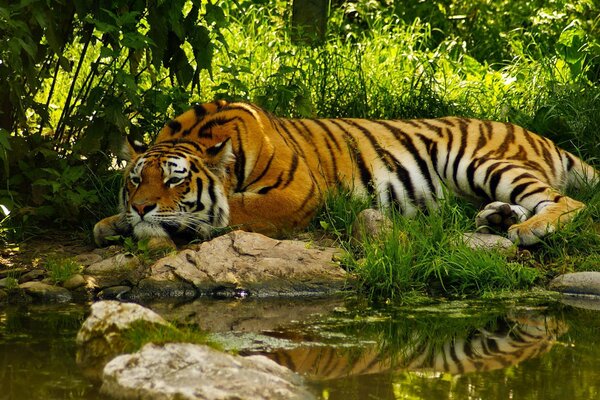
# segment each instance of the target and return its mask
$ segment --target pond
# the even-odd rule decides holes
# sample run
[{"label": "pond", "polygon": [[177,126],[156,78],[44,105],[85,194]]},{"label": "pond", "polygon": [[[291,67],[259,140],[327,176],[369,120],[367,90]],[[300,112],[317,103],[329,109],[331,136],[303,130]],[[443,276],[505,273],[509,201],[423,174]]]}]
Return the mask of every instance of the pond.
[{"label": "pond", "polygon": [[[212,331],[215,339],[243,354],[263,354],[304,374],[313,392],[321,399],[542,399],[585,399],[600,398],[600,347],[596,344],[600,333],[600,311],[575,308],[550,300],[489,301],[455,301],[416,307],[374,307],[355,299],[330,298],[326,299],[283,299],[199,300],[189,303],[154,303],[149,306],[170,320],[180,324],[193,324]],[[75,335],[86,316],[89,305],[33,305],[5,306],[0,309],[0,399],[100,399],[97,386],[82,375],[75,363]]]}]

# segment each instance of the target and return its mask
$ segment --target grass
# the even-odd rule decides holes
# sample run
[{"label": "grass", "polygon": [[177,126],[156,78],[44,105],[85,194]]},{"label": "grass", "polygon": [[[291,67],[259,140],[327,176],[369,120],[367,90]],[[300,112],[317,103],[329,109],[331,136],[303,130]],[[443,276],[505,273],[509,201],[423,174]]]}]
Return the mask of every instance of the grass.
[{"label": "grass", "polygon": [[[464,14],[460,6],[491,9],[480,13],[465,12],[467,20],[476,14],[477,21],[460,21],[450,28],[446,14],[437,20],[402,15],[398,19],[391,11],[372,2],[359,2],[355,4],[362,17],[358,23],[349,22],[337,8],[331,15],[328,40],[319,47],[294,47],[287,38],[284,7],[249,6],[243,14],[229,11],[232,24],[225,34],[229,45],[228,54],[215,54],[214,88],[225,82],[236,82],[224,91],[212,91],[207,80],[207,93],[212,96],[254,101],[281,116],[408,118],[458,115],[517,123],[554,140],[558,145],[599,166],[600,87],[594,71],[598,69],[597,38],[587,31],[587,2],[581,9],[570,8],[559,2],[518,7],[513,3],[450,3],[455,14]],[[385,239],[358,244],[351,239],[354,217],[369,203],[350,198],[347,192],[331,196],[312,226],[331,235],[348,251],[345,265],[359,277],[363,292],[380,299],[405,299],[419,293],[447,296],[490,296],[493,292],[528,289],[564,272],[599,269],[600,238],[597,224],[600,186],[574,196],[588,203],[588,208],[572,224],[512,259],[498,252],[471,250],[457,239],[462,232],[472,230],[475,210],[456,201],[443,204],[439,211],[410,220],[392,215],[393,229]],[[542,8],[551,16],[553,7],[566,11],[566,18],[560,21],[540,17],[536,10]]]},{"label": "grass", "polygon": [[[202,102],[220,98],[255,102],[279,116],[395,118],[431,117],[456,115],[514,122],[547,137],[599,167],[600,141],[600,67],[597,6],[587,0],[572,4],[565,0],[524,2],[436,1],[407,4],[400,2],[387,3],[359,0],[345,6],[355,7],[359,17],[351,20],[341,7],[332,7],[326,42],[319,46],[295,46],[289,36],[289,2],[281,0],[273,2],[241,0],[237,2],[216,1],[229,25],[222,32],[226,46],[217,45],[212,61],[212,72],[202,71],[199,77],[201,91],[194,92],[191,100]],[[406,297],[409,291],[425,291],[445,295],[484,295],[490,291],[526,287],[565,271],[600,270],[599,220],[600,187],[577,195],[589,206],[575,222],[530,250],[530,258],[512,260],[501,254],[474,252],[455,242],[456,235],[472,228],[473,210],[452,203],[442,207],[440,214],[423,215],[411,222],[394,216],[394,230],[383,243],[351,243],[352,222],[359,210],[367,206],[343,194],[329,203],[314,226],[331,234],[349,250],[348,266],[359,275],[365,291],[376,297],[391,298]],[[61,216],[83,203],[95,220],[76,222],[91,227],[98,218],[115,213],[119,178],[95,169],[86,173],[73,186],[62,173],[52,181],[61,187],[84,187],[98,196],[93,205],[86,191],[74,196],[61,189],[49,204]],[[174,89],[167,70],[150,68],[151,80],[145,72],[136,87],[144,92],[150,82],[157,83],[156,100],[131,108],[130,121],[142,114],[154,115],[154,121],[176,113],[181,102],[161,98],[187,89]],[[30,230],[36,221],[1,221],[0,239],[25,224]],[[74,78],[62,69],[54,93],[65,94]],[[46,177],[46,164],[37,177],[32,166],[39,164],[37,158],[22,168],[33,182]],[[50,105],[50,121],[56,122],[63,109]],[[12,187],[0,192],[0,203],[9,204]],[[46,90],[38,93],[40,102],[46,101],[51,77],[45,79]],[[181,46],[191,60],[193,56],[188,42]],[[67,51],[79,53],[82,45],[74,43]],[[157,130],[147,129],[144,138],[150,141]],[[80,77],[87,75],[91,61],[87,59]]]},{"label": "grass", "polygon": [[77,273],[81,272],[83,268],[79,263],[72,258],[63,258],[56,256],[49,256],[45,262],[45,268],[48,272],[49,276],[55,284],[60,284],[67,280],[71,277]]},{"label": "grass", "polygon": [[485,297],[498,292],[530,289],[536,285],[544,285],[550,278],[565,272],[592,270],[600,270],[600,228],[596,222],[600,208],[600,189],[591,187],[578,197],[589,205],[572,223],[546,238],[544,242],[513,255],[497,250],[472,249],[462,242],[462,233],[475,230],[474,221],[475,209],[468,204],[451,196],[441,202],[438,210],[427,213],[421,213],[412,220],[391,212],[392,227],[383,237],[371,238],[359,243],[352,236],[354,220],[361,210],[367,207],[369,202],[353,199],[346,193],[329,196],[323,209],[315,219],[347,252],[343,264],[358,277],[360,290],[372,299],[396,301],[407,301],[420,295],[458,297]]},{"label": "grass", "polygon": [[124,348],[124,352],[131,353],[137,351],[143,347],[146,343],[153,343],[159,345],[167,343],[190,343],[204,345],[220,350],[219,345],[211,341],[207,333],[187,326],[177,327],[170,325],[149,324],[143,321],[139,321],[131,324],[130,328],[125,331],[123,336]]}]

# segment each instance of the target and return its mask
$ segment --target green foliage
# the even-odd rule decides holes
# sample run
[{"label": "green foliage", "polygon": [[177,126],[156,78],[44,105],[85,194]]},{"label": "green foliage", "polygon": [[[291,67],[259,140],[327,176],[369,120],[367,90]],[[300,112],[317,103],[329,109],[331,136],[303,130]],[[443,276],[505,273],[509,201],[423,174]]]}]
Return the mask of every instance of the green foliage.
[{"label": "green foliage", "polygon": [[0,1],[0,128],[0,162],[3,166],[2,178],[7,180],[0,193],[0,203],[10,210],[21,208],[22,212],[11,214],[16,223],[26,223],[31,215],[36,215],[36,224],[43,220],[82,220],[90,217],[81,209],[98,207],[97,182],[91,182],[84,177],[92,170],[102,178],[114,162],[109,155],[118,154],[126,134],[147,138],[155,134],[167,118],[167,112],[179,112],[189,106],[191,94],[200,90],[200,70],[211,70],[212,59],[216,44],[222,41],[220,30],[227,22],[220,7],[212,4],[189,3],[184,0],[158,3],[154,0],[127,2],[77,0],[72,2],[32,0],[13,2]]},{"label": "green foliage", "polygon": [[131,353],[137,351],[143,347],[146,343],[153,343],[159,345],[167,343],[190,343],[210,346],[219,350],[219,345],[211,341],[207,333],[196,328],[185,326],[177,327],[170,325],[150,324],[144,321],[139,321],[133,323],[124,333],[124,352]]},{"label": "green foliage", "polygon": [[352,228],[357,215],[363,210],[369,207],[372,201],[367,198],[359,198],[351,195],[350,190],[341,190],[337,192],[330,192],[326,194],[324,204],[314,220],[312,228],[321,229],[327,233],[333,235],[336,239],[341,240],[352,235]]},{"label": "green foliage", "polygon": [[10,291],[14,291],[18,289],[19,287],[19,283],[17,278],[9,276],[10,277],[5,278],[4,287],[5,290]]},{"label": "green foliage", "polygon": [[[44,226],[54,222],[89,225],[97,219],[115,212],[120,181],[115,172],[120,166],[116,161],[125,134],[149,142],[169,118],[184,111],[192,101],[211,101],[214,97],[256,102],[279,116],[401,118],[459,115],[515,122],[551,138],[564,147],[599,166],[600,147],[600,37],[598,33],[598,5],[596,1],[536,0],[530,2],[467,0],[439,0],[415,2],[361,0],[332,6],[326,41],[319,47],[295,46],[290,42],[290,4],[286,1],[251,0],[202,2],[141,0],[136,2],[112,1],[0,0],[0,168],[1,235],[10,227]],[[456,245],[451,255],[443,252],[452,231],[464,228],[463,223],[448,226],[424,216],[407,226],[397,223],[398,234],[424,242],[419,249],[400,240],[378,247],[359,249],[357,255],[390,259],[370,271],[385,286],[368,288],[379,295],[428,286],[445,293],[481,293],[491,288],[481,282],[491,281],[494,288],[526,284],[535,278],[499,256],[472,254]],[[598,205],[596,186],[585,202],[591,205],[574,226],[548,239],[536,252],[531,263],[548,265],[548,273],[581,268],[597,269],[597,235]],[[320,219],[320,226],[340,239],[349,233],[358,205],[328,204],[330,215]],[[414,268],[411,251],[423,251],[422,259],[430,261],[430,269]],[[464,264],[479,264],[479,270],[461,271]],[[505,271],[487,270],[486,265],[506,265]],[[359,271],[364,265],[356,259],[354,266]],[[395,262],[407,267],[389,268]],[[429,248],[439,248],[437,253],[425,251]]]},{"label": "green foliage", "polygon": [[437,295],[462,296],[480,296],[495,290],[512,290],[529,288],[541,276],[538,271],[524,264],[509,260],[506,255],[494,250],[479,250],[473,249],[463,243],[462,233],[468,230],[473,230],[473,209],[452,199],[447,199],[440,202],[439,210],[429,213],[421,213],[415,218],[408,219],[392,212],[392,228],[381,237],[369,238],[363,243],[357,243],[346,237],[346,246],[349,253],[355,256],[345,260],[351,270],[358,276],[361,287],[371,298],[390,299],[402,299],[416,291]]},{"label": "green foliage", "polygon": [[55,284],[59,284],[67,280],[74,275],[82,271],[83,267],[72,258],[64,258],[56,256],[51,256],[46,259],[45,264],[45,268],[48,272],[49,276]]}]

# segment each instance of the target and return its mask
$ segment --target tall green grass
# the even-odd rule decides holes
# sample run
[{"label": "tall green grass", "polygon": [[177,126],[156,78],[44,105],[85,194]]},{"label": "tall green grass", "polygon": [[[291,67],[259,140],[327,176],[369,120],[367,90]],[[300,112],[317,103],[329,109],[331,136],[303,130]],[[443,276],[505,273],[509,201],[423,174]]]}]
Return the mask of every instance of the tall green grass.
[{"label": "tall green grass", "polygon": [[323,209],[316,219],[322,227],[328,228],[347,252],[343,262],[348,269],[357,276],[360,289],[371,298],[383,300],[403,300],[421,295],[450,296],[454,297],[469,296],[479,297],[496,291],[528,289],[544,276],[539,269],[532,268],[528,260],[520,261],[504,252],[494,249],[484,250],[471,248],[464,243],[463,233],[474,230],[474,210],[472,206],[451,196],[441,201],[437,210],[419,213],[415,218],[406,218],[390,210],[388,214],[392,222],[391,229],[381,236],[368,238],[360,242],[352,238],[352,229],[361,229],[353,224],[356,217],[366,206],[364,201],[354,199],[345,194],[329,196]]}]

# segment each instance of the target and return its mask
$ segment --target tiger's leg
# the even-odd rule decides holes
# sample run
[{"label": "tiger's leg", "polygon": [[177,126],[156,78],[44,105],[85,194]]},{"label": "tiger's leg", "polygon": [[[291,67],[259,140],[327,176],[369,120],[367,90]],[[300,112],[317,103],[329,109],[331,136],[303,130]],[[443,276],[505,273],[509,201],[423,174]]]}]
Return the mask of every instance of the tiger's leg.
[{"label": "tiger's leg", "polygon": [[127,234],[131,232],[131,226],[126,222],[124,214],[118,214],[103,219],[97,223],[95,225],[93,230],[94,240],[98,247],[109,245],[108,237]]},{"label": "tiger's leg", "polygon": [[534,214],[532,217],[522,222],[512,225],[508,230],[508,237],[514,242],[524,245],[529,245],[537,243],[547,234],[555,231],[561,226],[566,224],[572,220],[585,206],[584,204],[567,196],[563,196],[549,187],[544,196],[535,205],[529,208]]},{"label": "tiger's leg", "polygon": [[241,229],[260,233],[270,236],[281,236],[295,229],[305,227],[313,217],[320,203],[320,197],[318,193],[306,192],[301,197],[296,193],[286,190],[274,190],[265,195],[249,192],[237,193],[228,198],[230,211],[229,226]]}]

